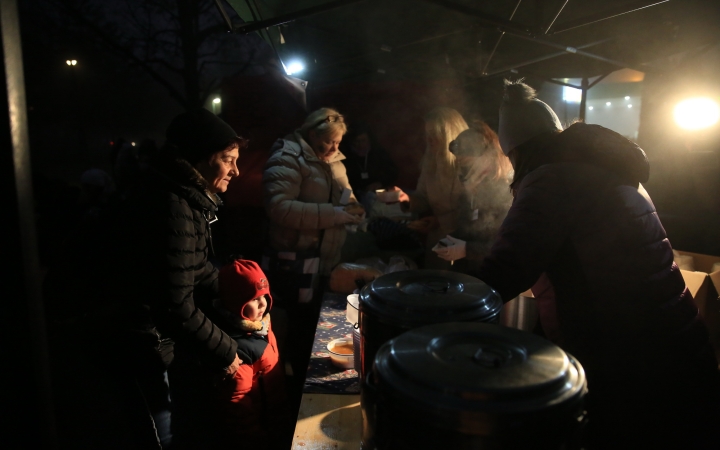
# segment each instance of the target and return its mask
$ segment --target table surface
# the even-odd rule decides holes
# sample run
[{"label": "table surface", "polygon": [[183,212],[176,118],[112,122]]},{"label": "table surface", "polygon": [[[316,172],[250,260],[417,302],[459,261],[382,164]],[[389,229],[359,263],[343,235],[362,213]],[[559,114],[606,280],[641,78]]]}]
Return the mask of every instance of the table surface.
[{"label": "table surface", "polygon": [[321,310],[300,406],[292,445],[292,449],[312,450],[330,449],[335,450],[358,450],[360,445],[362,421],[357,373],[351,369],[337,368],[330,363],[329,354],[326,349],[327,343],[336,338],[351,338],[353,327],[345,318],[346,296],[341,294],[324,293]]},{"label": "table surface", "polygon": [[362,420],[359,395],[311,394],[305,393],[302,398],[296,427],[291,448],[295,450],[358,450],[360,447]]}]

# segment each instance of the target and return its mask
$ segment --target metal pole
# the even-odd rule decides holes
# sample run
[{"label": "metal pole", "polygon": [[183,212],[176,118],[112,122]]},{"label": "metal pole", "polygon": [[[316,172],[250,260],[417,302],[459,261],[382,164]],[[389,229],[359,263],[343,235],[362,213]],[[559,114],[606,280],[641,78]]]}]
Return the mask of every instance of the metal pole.
[{"label": "metal pole", "polygon": [[[482,21],[498,27],[500,30],[517,37],[551,47],[561,49],[565,51],[601,61],[624,68],[633,68],[633,66],[619,61],[582,51],[575,47],[558,44],[554,42],[535,37],[539,33],[536,33],[528,27],[493,16],[463,5],[459,5],[446,0],[425,0],[425,1],[443,6],[449,9],[457,11],[477,18]],[[645,69],[637,69],[635,70],[648,71]]]},{"label": "metal pole", "polygon": [[233,31],[233,25],[231,20],[224,8],[221,2],[223,0],[215,0],[215,5],[222,17],[228,27],[228,31]]},{"label": "metal pole", "polygon": [[[485,75],[487,77],[532,64],[565,55],[567,54],[567,51],[562,51],[549,54],[539,57],[535,58],[511,65],[508,65],[501,68],[495,70]],[[609,38],[579,46],[576,48],[581,49],[586,48],[604,43],[613,39]]]},{"label": "metal pole", "polygon": [[270,27],[279,25],[297,20],[306,17],[331,10],[340,7],[364,1],[366,0],[338,0],[290,13],[273,18],[239,25],[234,27],[233,31],[237,33],[242,33],[246,34],[255,31]]},{"label": "metal pole", "polygon": [[33,371],[36,377],[36,386],[39,405],[37,421],[40,435],[38,445],[44,448],[57,448],[57,437],[52,398],[49,358],[39,272],[39,261],[35,225],[33,194],[31,176],[28,128],[19,18],[16,0],[0,0],[0,25],[1,29],[9,114],[14,171],[17,197],[22,258],[29,324],[29,337],[32,343]]},{"label": "metal pole", "polygon": [[[481,72],[481,76],[482,75],[486,74],[487,67],[489,66],[490,62],[494,55],[505,33],[506,32],[502,31],[495,44]],[[523,0],[518,0],[518,1],[512,13],[511,14],[509,19],[512,20],[514,16],[522,1]]]},{"label": "metal pole", "polygon": [[585,122],[586,116],[586,112],[587,96],[589,88],[588,83],[588,78],[583,76],[581,83],[581,87],[582,93],[580,105],[579,115],[579,119],[581,122]]},{"label": "metal pole", "polygon": [[[547,46],[564,50],[568,53],[576,54],[600,61],[623,68],[633,68],[633,66],[624,62],[608,58],[584,51],[576,47],[573,47],[560,44],[543,39],[517,34],[509,33],[518,38],[538,43]],[[640,69],[638,68],[639,71],[647,72],[647,68]]]},{"label": "metal pole", "polygon": [[583,17],[560,24],[557,29],[553,30],[551,34],[556,34],[576,28],[584,26],[601,21],[609,19],[657,5],[668,2],[669,0],[654,1],[650,2],[646,0],[632,3],[613,8],[594,14]]},{"label": "metal pole", "polygon": [[474,17],[490,25],[497,27],[500,31],[504,31],[513,34],[521,34],[527,36],[532,36],[536,34],[536,30],[531,29],[531,27],[527,26],[489,14],[480,11],[470,7],[445,0],[424,0],[424,1],[442,6],[448,9],[463,13]]},{"label": "metal pole", "polygon": [[549,30],[550,30],[561,13],[563,11],[569,0],[565,0],[565,1],[558,11],[557,13],[551,22],[548,26],[545,31],[545,34],[548,34]]}]

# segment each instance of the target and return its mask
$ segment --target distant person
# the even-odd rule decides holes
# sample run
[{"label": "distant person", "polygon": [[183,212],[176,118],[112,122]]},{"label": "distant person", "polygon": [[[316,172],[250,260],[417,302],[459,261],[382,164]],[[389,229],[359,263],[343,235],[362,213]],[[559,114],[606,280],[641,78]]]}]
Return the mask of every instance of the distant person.
[{"label": "distant person", "polygon": [[345,166],[350,184],[357,199],[369,210],[376,190],[390,187],[394,185],[398,176],[398,169],[396,165],[387,153],[379,144],[367,125],[362,123],[353,125],[341,145],[345,158],[342,162]]},{"label": "distant person", "polygon": [[488,257],[482,263],[476,276],[495,290],[507,302],[529,288],[554,309],[548,317],[540,311],[543,328],[561,347],[580,361],[587,374],[589,394],[586,398],[589,449],[645,448],[700,449],[718,448],[720,441],[720,374],[704,323],[673,259],[672,248],[644,185],[650,176],[647,156],[636,144],[601,126],[577,123],[564,130],[552,108],[536,98],[534,89],[521,82],[508,82],[500,113],[499,137],[503,152],[509,156],[515,170],[512,186],[515,198]]},{"label": "distant person", "polygon": [[409,211],[422,215],[429,215],[433,217],[427,234],[425,262],[424,267],[428,269],[447,269],[451,267],[450,262],[443,260],[430,250],[438,241],[456,229],[458,216],[458,203],[463,190],[462,184],[457,175],[455,157],[449,150],[449,145],[462,132],[469,128],[461,113],[451,108],[441,107],[433,110],[425,116],[426,149],[421,164],[421,171],[416,191],[409,195],[395,186],[391,190],[400,191],[400,202],[408,202]]},{"label": "distant person", "polygon": [[458,207],[457,227],[444,239],[438,242],[433,249],[441,259],[454,262],[451,270],[474,275],[483,259],[488,255],[500,227],[512,203],[512,197],[509,186],[512,169],[509,159],[502,153],[496,133],[486,124],[480,123],[461,133],[449,146],[450,152],[455,156],[458,176],[462,186]]},{"label": "distant person", "polygon": [[215,309],[221,314],[216,323],[237,343],[237,354],[243,362],[232,377],[218,384],[218,394],[220,402],[220,416],[223,446],[229,448],[241,447],[267,449],[287,448],[290,442],[285,442],[290,424],[285,389],[285,373],[280,362],[278,349],[270,317],[273,302],[267,278],[256,262],[247,260],[236,260],[221,269],[219,273],[220,298],[215,301]]}]

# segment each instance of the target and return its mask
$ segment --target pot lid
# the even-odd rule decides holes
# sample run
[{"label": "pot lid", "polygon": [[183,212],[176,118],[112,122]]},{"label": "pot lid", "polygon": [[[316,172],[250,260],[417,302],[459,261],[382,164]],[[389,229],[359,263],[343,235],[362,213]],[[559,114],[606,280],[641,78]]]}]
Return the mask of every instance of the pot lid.
[{"label": "pot lid", "polygon": [[586,392],[585,374],[580,364],[554,344],[531,333],[486,323],[444,323],[413,329],[384,344],[376,355],[374,371],[376,383],[385,392],[390,392],[402,402],[436,410],[459,410],[489,413],[525,413],[543,410],[580,399]]},{"label": "pot lid", "polygon": [[381,276],[365,287],[360,294],[360,309],[364,312],[371,312],[378,316],[389,320],[396,325],[411,327],[451,321],[491,321],[499,314],[503,304],[499,295],[485,283],[469,275],[449,271],[429,270],[414,270],[391,273]]}]

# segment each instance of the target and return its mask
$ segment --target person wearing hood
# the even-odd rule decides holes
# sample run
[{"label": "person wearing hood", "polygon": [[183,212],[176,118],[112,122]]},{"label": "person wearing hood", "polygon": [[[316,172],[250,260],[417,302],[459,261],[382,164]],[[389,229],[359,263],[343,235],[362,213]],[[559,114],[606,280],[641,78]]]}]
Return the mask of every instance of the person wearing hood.
[{"label": "person wearing hood", "polygon": [[511,205],[512,197],[509,187],[509,177],[512,171],[510,162],[501,150],[496,133],[486,123],[480,123],[459,134],[457,138],[449,144],[449,150],[455,156],[458,175],[462,188],[458,205],[458,213],[457,228],[436,244],[433,250],[442,259],[452,262],[451,270],[473,275],[481,262],[488,253],[498,231]]},{"label": "person wearing hood", "polygon": [[249,260],[237,260],[220,268],[219,276],[220,297],[213,303],[222,318],[218,322],[237,344],[237,353],[242,363],[231,379],[218,384],[218,397],[220,401],[223,446],[273,449],[287,447],[285,430],[289,428],[285,390],[285,375],[279,362],[279,353],[270,318],[273,301],[268,280],[258,264]]},{"label": "person wearing hood", "polygon": [[507,302],[531,287],[539,302],[541,321],[547,335],[578,360],[586,370],[589,392],[585,402],[589,420],[587,448],[716,448],[719,441],[717,428],[720,406],[718,366],[697,307],[673,259],[672,248],[648,194],[641,184],[649,179],[649,163],[643,150],[615,132],[597,125],[576,123],[564,130],[553,110],[535,97],[535,90],[521,82],[506,82],[506,91],[500,112],[499,138],[503,152],[509,156],[515,170],[512,186],[515,199],[489,255],[482,263],[477,275]]},{"label": "person wearing hood", "polygon": [[[119,352],[123,362],[122,368],[130,373],[140,387],[154,419],[159,441],[162,446],[170,445],[172,437],[169,427],[168,390],[165,372],[177,356],[184,355],[200,364],[209,376],[219,378],[234,375],[241,362],[236,353],[237,343],[204,314],[212,308],[211,301],[218,296],[218,272],[208,259],[212,254],[211,224],[215,221],[220,200],[218,194],[225,192],[231,179],[238,174],[237,161],[240,150],[247,144],[229,125],[206,109],[196,109],[181,114],[173,119],[166,132],[167,144],[153,156],[134,189],[129,194],[117,227],[117,235],[112,236],[116,251],[113,261],[115,284],[106,294],[119,300],[122,312],[112,319],[120,324]],[[171,367],[170,386],[174,382]],[[173,403],[173,421],[177,419]],[[173,401],[178,390],[173,387]]]}]

